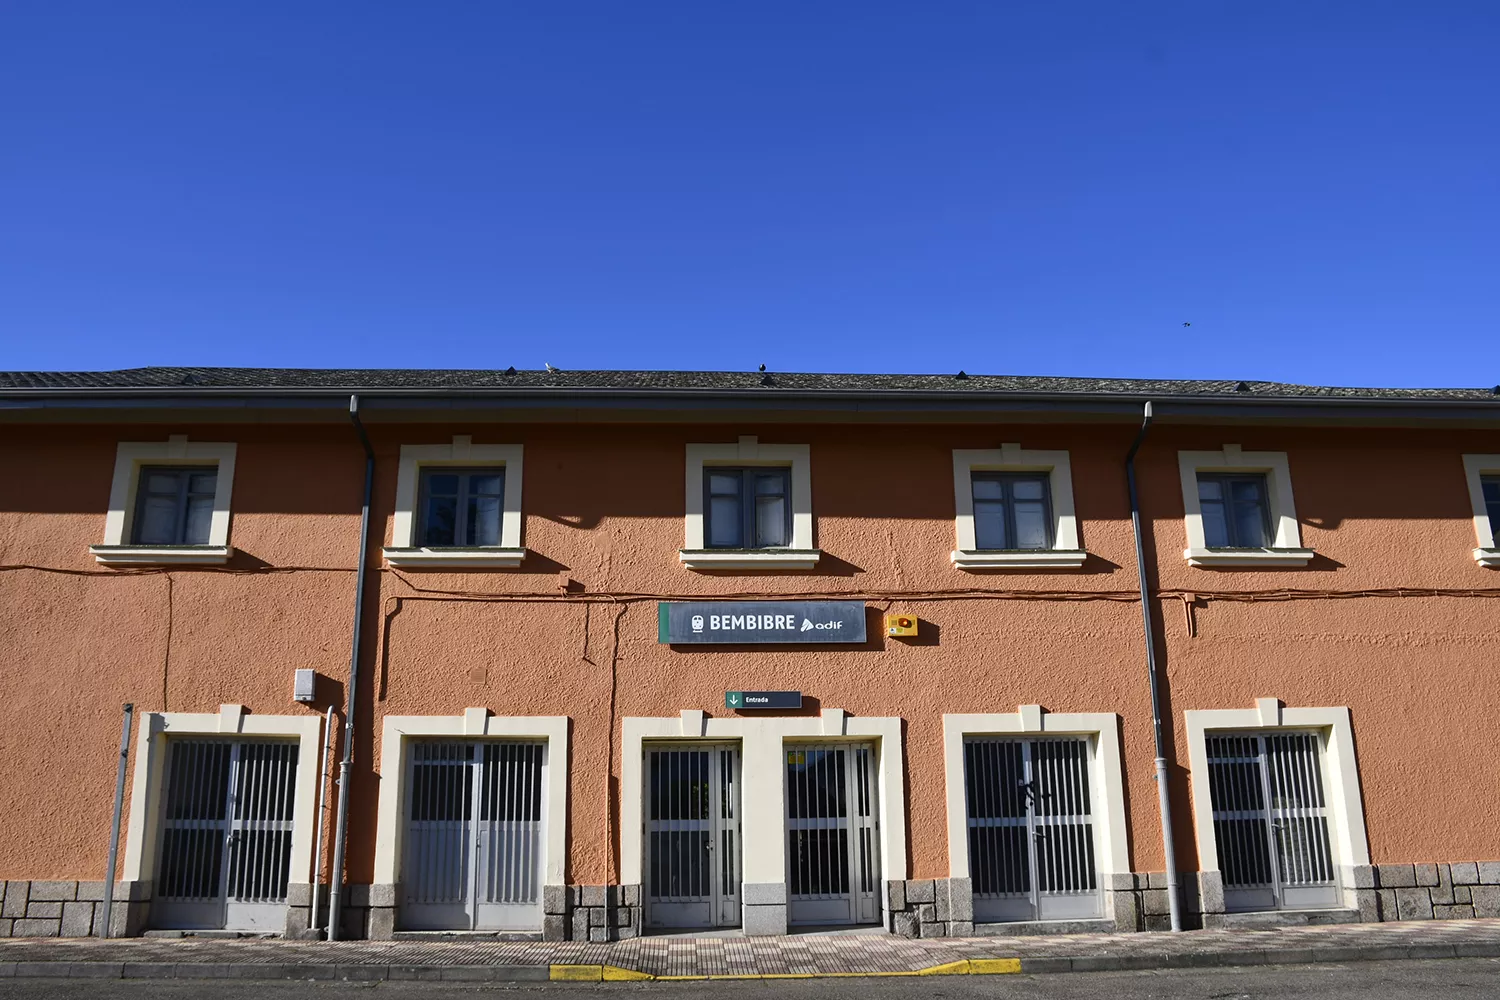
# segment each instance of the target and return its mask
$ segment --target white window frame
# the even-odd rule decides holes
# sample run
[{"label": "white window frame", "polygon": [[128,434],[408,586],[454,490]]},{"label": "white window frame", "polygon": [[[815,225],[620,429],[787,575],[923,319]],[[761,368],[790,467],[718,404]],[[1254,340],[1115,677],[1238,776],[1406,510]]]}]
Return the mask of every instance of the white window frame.
[{"label": "white window frame", "polygon": [[738,742],[741,755],[742,908],[779,907],[775,929],[754,920],[755,933],[785,933],[787,899],[785,773],[784,749],[786,741],[813,740],[878,741],[877,791],[882,889],[879,896],[883,923],[888,917],[888,901],[883,882],[907,878],[906,797],[903,769],[902,718],[851,716],[842,709],[824,709],[816,717],[711,718],[702,710],[684,709],[676,717],[627,717],[622,720],[620,831],[621,884],[643,885],[645,866],[643,820],[645,806],[644,749],[648,740]]},{"label": "white window frame", "polygon": [[[118,443],[103,543],[90,546],[90,552],[98,563],[105,565],[209,565],[226,563],[233,553],[229,543],[231,498],[237,446],[233,443],[190,442],[186,435],[172,435],[164,442],[122,442]],[[194,545],[133,544],[131,540],[142,467],[159,464],[216,468],[216,485],[208,543]]]},{"label": "white window frame", "polygon": [[[956,550],[951,553],[952,564],[959,569],[1078,569],[1084,564],[1088,554],[1080,547],[1077,517],[1075,512],[1069,453],[1065,450],[1025,450],[1017,443],[1004,443],[999,450],[954,449],[953,453],[956,518]],[[1026,472],[1044,472],[1048,474],[1052,519],[1053,544],[1050,550],[1022,551],[978,550],[973,510],[972,475],[975,471]]]},{"label": "white window frame", "polygon": [[1463,458],[1464,470],[1472,506],[1477,546],[1471,553],[1477,564],[1483,567],[1500,569],[1500,550],[1497,546],[1495,532],[1498,526],[1491,523],[1483,495],[1481,477],[1485,475],[1500,475],[1500,454],[1464,454]]},{"label": "white window frame", "polygon": [[1111,875],[1131,873],[1125,805],[1125,791],[1119,739],[1119,717],[1114,713],[1048,713],[1039,705],[1020,705],[1014,713],[950,714],[943,715],[943,738],[950,878],[971,878],[969,849],[964,750],[966,736],[1040,737],[1047,736],[1083,736],[1090,740],[1095,855],[1101,892],[1111,888]]},{"label": "white window frame", "polygon": [[261,715],[247,712],[243,705],[223,704],[218,713],[143,712],[139,724],[122,876],[126,882],[152,882],[160,854],[159,834],[166,777],[167,737],[229,735],[296,738],[299,748],[296,770],[288,898],[293,884],[309,884],[316,879],[311,869],[317,815],[318,777],[323,716],[319,715]]},{"label": "white window frame", "polygon": [[[387,565],[394,568],[514,568],[520,566],[528,551],[522,546],[522,482],[523,446],[519,444],[473,444],[470,435],[455,435],[449,445],[402,445],[398,466],[396,503],[393,519],[391,544],[382,550]],[[424,469],[436,467],[490,467],[503,467],[505,479],[499,546],[426,547],[413,544],[418,530],[421,474]]]},{"label": "white window frame", "polygon": [[1322,768],[1325,801],[1331,822],[1330,841],[1348,906],[1356,905],[1352,896],[1357,879],[1353,868],[1369,866],[1370,860],[1358,769],[1353,740],[1350,710],[1346,707],[1286,707],[1276,698],[1257,698],[1254,709],[1188,710],[1183,713],[1188,745],[1193,816],[1201,872],[1222,878],[1214,826],[1206,739],[1210,732],[1220,731],[1272,733],[1279,729],[1319,730],[1325,734]]},{"label": "white window frame", "polygon": [[[1185,527],[1188,545],[1184,555],[1190,566],[1207,568],[1252,566],[1273,567],[1303,567],[1314,557],[1315,551],[1302,546],[1292,489],[1287,452],[1243,452],[1238,444],[1226,444],[1220,451],[1178,451],[1179,467],[1185,510]],[[1198,476],[1199,472],[1218,473],[1260,473],[1266,476],[1270,520],[1273,528],[1272,544],[1262,549],[1212,550],[1207,547],[1199,497]]]},{"label": "white window frame", "polygon": [[393,886],[400,883],[405,825],[403,818],[407,776],[406,757],[412,737],[448,737],[456,739],[502,739],[511,738],[544,740],[548,746],[543,778],[542,885],[565,885],[568,804],[568,716],[497,716],[484,707],[469,707],[459,716],[388,716],[383,720],[374,866],[375,884]]},{"label": "white window frame", "polygon": [[[681,565],[693,570],[805,570],[815,568],[822,552],[814,547],[814,531],[811,499],[810,446],[803,444],[761,444],[756,436],[742,436],[733,444],[686,444],[686,475],[684,543],[679,555]],[[792,535],[790,545],[784,548],[747,550],[739,549],[711,549],[705,547],[704,470],[715,466],[747,466],[786,467],[790,469],[790,500],[792,508]]]}]

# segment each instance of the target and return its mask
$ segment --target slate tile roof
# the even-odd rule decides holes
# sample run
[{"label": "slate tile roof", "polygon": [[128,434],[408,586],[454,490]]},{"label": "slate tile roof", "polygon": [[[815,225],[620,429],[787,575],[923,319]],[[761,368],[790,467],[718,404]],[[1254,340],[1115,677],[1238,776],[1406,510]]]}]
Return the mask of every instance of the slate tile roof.
[{"label": "slate tile roof", "polygon": [[1146,398],[1331,399],[1413,401],[1500,401],[1500,387],[1464,388],[1376,388],[1316,386],[1258,381],[1129,379],[1007,375],[786,373],[677,371],[607,371],[372,369],[309,369],[152,367],[96,372],[0,372],[0,392],[15,390],[67,391],[157,390],[170,392],[223,391],[432,391],[461,393],[465,391],[573,392],[608,395],[614,392],[709,393],[773,393],[779,390],[859,394],[872,392],[953,393]]}]

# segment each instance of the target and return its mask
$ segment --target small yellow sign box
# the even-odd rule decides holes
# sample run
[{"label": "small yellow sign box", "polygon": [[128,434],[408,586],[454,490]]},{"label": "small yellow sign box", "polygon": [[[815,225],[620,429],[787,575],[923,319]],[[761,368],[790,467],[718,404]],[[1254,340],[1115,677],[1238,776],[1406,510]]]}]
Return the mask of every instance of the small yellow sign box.
[{"label": "small yellow sign box", "polygon": [[887,636],[908,637],[915,637],[918,633],[918,620],[916,616],[889,614],[884,619]]}]

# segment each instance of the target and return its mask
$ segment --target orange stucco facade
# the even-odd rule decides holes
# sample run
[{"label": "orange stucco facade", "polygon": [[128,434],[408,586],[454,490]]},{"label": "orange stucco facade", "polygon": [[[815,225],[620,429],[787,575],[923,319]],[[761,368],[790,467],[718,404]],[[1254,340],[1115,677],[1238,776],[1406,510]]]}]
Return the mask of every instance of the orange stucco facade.
[{"label": "orange stucco facade", "polygon": [[[456,716],[477,705],[498,716],[568,716],[566,884],[611,885],[621,882],[622,720],[700,710],[724,718],[726,690],[801,690],[806,716],[828,709],[902,719],[906,867],[894,879],[946,879],[951,871],[942,717],[957,713],[1012,713],[1034,703],[1049,713],[1118,713],[1129,871],[1164,870],[1135,548],[1122,460],[1137,430],[1130,422],[719,422],[709,412],[679,422],[370,422],[376,461],[360,687],[356,704],[346,881],[374,884],[382,724],[387,716]],[[0,802],[6,803],[0,879],[85,881],[103,878],[123,702],[143,713],[213,713],[232,703],[255,715],[320,716],[331,705],[340,734],[349,672],[364,455],[348,423],[207,421],[185,414],[175,420],[7,424],[0,428]],[[1149,433],[1138,460],[1145,546],[1161,651],[1178,869],[1200,869],[1185,711],[1252,708],[1260,697],[1292,706],[1348,708],[1370,866],[1500,859],[1500,803],[1491,774],[1500,753],[1496,570],[1480,567],[1463,454],[1500,451],[1492,430],[1306,425],[1285,421],[1223,425],[1162,422]],[[810,571],[695,571],[683,567],[685,445],[742,437],[809,446],[818,567]],[[391,540],[400,447],[448,440],[524,445],[523,562],[517,569],[399,570],[383,565],[379,548]],[[237,445],[229,541],[235,553],[225,566],[104,566],[88,550],[102,539],[119,441],[162,441],[170,434]],[[1068,451],[1084,564],[1080,569],[961,571],[949,561],[956,542],[953,450],[1000,447]],[[1286,453],[1308,565],[1288,569],[1189,567],[1177,452],[1220,448]],[[870,610],[871,638],[853,646],[678,647],[657,641],[657,601],[734,596],[862,599]],[[915,615],[922,631],[914,642],[883,638],[877,613]],[[318,672],[315,701],[292,701],[293,670]],[[324,823],[321,882],[331,879],[332,821]]]}]

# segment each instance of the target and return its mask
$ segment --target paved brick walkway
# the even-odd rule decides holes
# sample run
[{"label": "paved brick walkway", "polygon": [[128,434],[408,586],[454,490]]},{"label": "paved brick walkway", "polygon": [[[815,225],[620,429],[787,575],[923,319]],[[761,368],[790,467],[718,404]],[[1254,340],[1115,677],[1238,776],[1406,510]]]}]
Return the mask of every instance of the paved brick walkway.
[{"label": "paved brick walkway", "polygon": [[1500,920],[1456,920],[1289,928],[1192,931],[1179,934],[1155,933],[910,940],[882,934],[810,934],[781,937],[650,937],[608,944],[479,941],[293,942],[265,939],[184,938],[0,940],[0,975],[95,975],[362,978],[451,978],[440,973],[491,970],[481,978],[543,978],[553,965],[610,966],[658,976],[698,976],[910,972],[970,959],[1019,958],[1023,972],[1452,957],[1500,957]]}]

